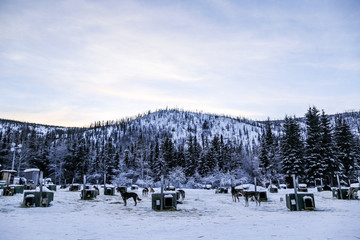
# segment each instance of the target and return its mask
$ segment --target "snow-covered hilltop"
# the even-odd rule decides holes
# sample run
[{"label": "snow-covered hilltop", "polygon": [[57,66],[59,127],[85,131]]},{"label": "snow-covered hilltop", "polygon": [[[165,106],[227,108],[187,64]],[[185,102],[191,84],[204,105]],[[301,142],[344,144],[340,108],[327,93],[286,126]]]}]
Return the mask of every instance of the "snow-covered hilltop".
[{"label": "snow-covered hilltop", "polygon": [[[82,174],[86,174],[90,180],[100,180],[105,172],[109,177],[109,181],[158,181],[158,175],[165,171],[169,174],[176,175],[181,183],[207,181],[201,178],[209,176],[222,176],[222,178],[231,178],[235,175],[239,177],[251,177],[259,174],[259,156],[261,148],[261,140],[268,124],[271,129],[275,145],[279,145],[283,129],[284,121],[252,121],[247,119],[170,109],[147,113],[136,117],[112,121],[95,122],[86,128],[73,128],[49,126],[5,120],[0,120],[0,163],[3,168],[10,168],[13,154],[10,150],[12,142],[23,145],[21,153],[17,155],[15,164],[16,168],[22,170],[29,167],[37,167],[44,171],[45,176],[50,176],[58,183],[71,181],[74,177],[80,179]],[[336,115],[328,116],[332,126],[335,126],[335,120],[340,116],[346,121],[355,137],[359,140],[360,132],[360,112],[349,112]],[[306,137],[306,118],[299,118],[297,121],[302,132],[302,136]]]}]

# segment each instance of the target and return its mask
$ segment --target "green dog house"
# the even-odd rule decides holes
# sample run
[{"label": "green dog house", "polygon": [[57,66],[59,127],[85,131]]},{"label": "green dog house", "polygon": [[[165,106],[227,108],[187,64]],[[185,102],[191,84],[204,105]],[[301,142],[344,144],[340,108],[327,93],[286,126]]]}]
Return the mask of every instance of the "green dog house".
[{"label": "green dog house", "polygon": [[314,210],[315,208],[315,203],[314,194],[310,193],[297,193],[297,200],[294,193],[290,193],[292,194],[286,194],[286,207],[292,211],[297,211],[296,202],[298,203],[299,209],[300,210]]},{"label": "green dog house", "polygon": [[81,189],[80,184],[79,184],[75,183],[77,184],[71,184],[69,188],[69,191],[79,191]]},{"label": "green dog house", "polygon": [[161,197],[162,195],[163,205],[163,210],[165,211],[172,210],[176,210],[177,208],[177,193],[175,192],[171,193],[166,193],[162,194],[160,193],[156,193],[152,194],[152,208],[153,210],[160,211],[161,209]]},{"label": "green dog house", "polygon": [[115,187],[110,185],[106,185],[104,188],[104,195],[115,195]]},{"label": "green dog house", "polygon": [[14,194],[22,194],[24,191],[24,186],[22,185],[9,185],[9,187],[5,187],[3,190],[3,196],[12,196]]},{"label": "green dog house", "polygon": [[[42,195],[40,195],[40,191],[36,190],[33,190],[25,191],[24,194],[23,206],[27,207],[31,207],[35,205],[35,207],[48,207],[53,200],[54,198],[54,192],[47,190],[44,188],[42,192]],[[42,196],[42,198],[39,197]]]},{"label": "green dog house", "polygon": [[47,184],[49,185],[45,185],[48,189],[52,191],[56,191],[56,185],[54,184]]},{"label": "green dog house", "polygon": [[96,190],[92,189],[84,189],[86,190],[82,190],[80,196],[82,200],[94,200],[92,199],[96,198],[97,195]]},{"label": "green dog house", "polygon": [[[352,188],[345,187],[340,189],[338,188],[332,188],[332,194],[333,198],[348,200],[351,200],[358,199],[358,194],[357,196],[358,189],[356,188],[350,187]],[[349,191],[350,193],[351,196],[349,196]]]},{"label": "green dog house", "polygon": [[274,186],[270,187],[269,188],[269,192],[272,193],[278,193],[278,188]]}]

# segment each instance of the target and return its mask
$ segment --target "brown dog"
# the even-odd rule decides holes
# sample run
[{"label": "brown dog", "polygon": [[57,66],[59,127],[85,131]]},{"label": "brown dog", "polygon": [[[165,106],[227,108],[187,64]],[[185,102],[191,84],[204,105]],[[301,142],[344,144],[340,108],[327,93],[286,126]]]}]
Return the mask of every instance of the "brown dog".
[{"label": "brown dog", "polygon": [[122,198],[124,202],[124,206],[128,205],[127,204],[127,199],[132,198],[133,198],[133,199],[135,203],[134,207],[135,206],[137,205],[137,200],[140,201],[141,201],[141,200],[136,193],[132,192],[124,192],[120,191]]}]

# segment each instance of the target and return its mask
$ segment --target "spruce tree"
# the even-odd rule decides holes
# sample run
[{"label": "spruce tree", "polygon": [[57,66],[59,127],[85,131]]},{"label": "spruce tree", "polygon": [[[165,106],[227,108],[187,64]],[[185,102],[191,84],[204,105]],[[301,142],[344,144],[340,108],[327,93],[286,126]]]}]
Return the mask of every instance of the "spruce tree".
[{"label": "spruce tree", "polygon": [[306,119],[306,125],[307,135],[305,149],[305,159],[304,163],[305,171],[305,181],[309,183],[314,183],[316,178],[323,178],[327,167],[323,159],[322,154],[322,149],[321,145],[322,141],[321,132],[321,125],[319,111],[316,107],[310,107],[305,115]]},{"label": "spruce tree", "polygon": [[298,176],[302,177],[304,172],[303,163],[303,155],[304,145],[302,140],[301,133],[299,125],[296,121],[295,117],[291,117],[285,116],[285,122],[283,128],[283,134],[281,138],[281,153],[282,171],[285,176],[285,180],[290,186],[292,183],[292,179],[291,175],[294,174]]},{"label": "spruce tree", "polygon": [[342,117],[338,117],[336,121],[335,130],[336,152],[337,157],[342,165],[341,171],[343,175],[341,176],[346,179],[350,179],[354,177],[356,172],[359,168],[358,161],[358,154],[356,144],[356,142],[348,124],[346,122]]},{"label": "spruce tree", "polygon": [[278,175],[278,172],[281,171],[279,165],[278,146],[277,142],[278,140],[274,135],[272,132],[270,120],[268,119],[265,124],[265,128],[260,138],[259,164],[261,174],[268,180],[273,178]]},{"label": "spruce tree", "polygon": [[323,110],[322,112],[321,119],[321,155],[326,167],[324,176],[325,178],[326,183],[333,185],[334,179],[334,178],[338,172],[339,174],[340,166],[341,166],[336,157],[334,151],[335,148],[334,143],[332,131],[332,127],[330,121],[330,120]]}]

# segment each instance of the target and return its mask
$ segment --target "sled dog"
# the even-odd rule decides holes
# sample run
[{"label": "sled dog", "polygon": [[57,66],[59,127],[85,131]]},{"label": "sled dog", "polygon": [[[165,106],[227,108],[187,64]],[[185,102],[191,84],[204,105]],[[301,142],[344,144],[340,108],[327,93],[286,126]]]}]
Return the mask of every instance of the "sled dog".
[{"label": "sled dog", "polygon": [[132,192],[124,192],[120,191],[122,198],[124,202],[124,206],[128,205],[127,204],[127,199],[132,198],[133,198],[134,202],[135,202],[134,206],[138,205],[137,204],[137,200],[140,201],[141,201],[141,200],[136,193]]}]

